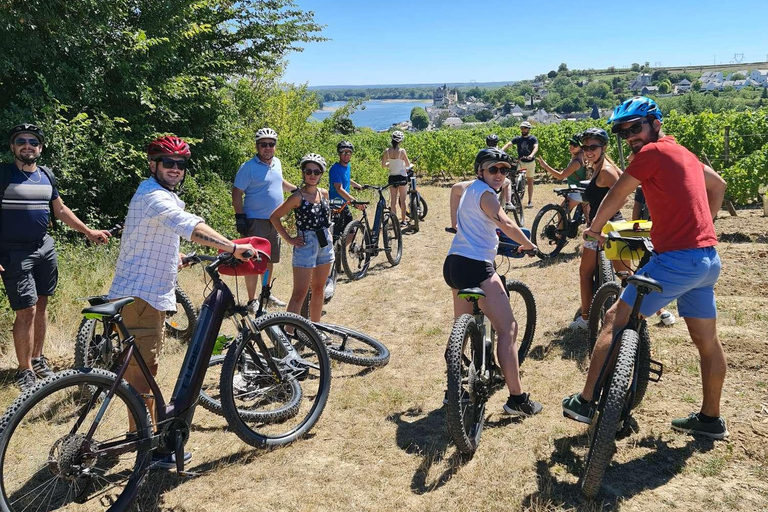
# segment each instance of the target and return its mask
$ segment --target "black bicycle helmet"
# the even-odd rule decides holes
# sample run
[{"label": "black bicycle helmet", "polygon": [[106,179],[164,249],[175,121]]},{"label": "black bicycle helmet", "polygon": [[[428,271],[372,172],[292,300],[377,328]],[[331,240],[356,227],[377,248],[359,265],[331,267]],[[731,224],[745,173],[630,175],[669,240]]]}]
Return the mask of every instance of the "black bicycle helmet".
[{"label": "black bicycle helmet", "polygon": [[498,145],[499,139],[497,135],[495,134],[491,134],[486,137],[485,142],[486,140],[486,145],[490,147],[495,147]]},{"label": "black bicycle helmet", "polygon": [[580,136],[580,141],[588,138],[592,138],[600,140],[604,145],[608,143],[609,138],[607,133],[604,129],[593,127],[582,132]]},{"label": "black bicycle helmet", "polygon": [[582,134],[583,133],[579,132],[570,137],[568,141],[570,145],[579,146],[581,145],[581,140]]},{"label": "black bicycle helmet", "polygon": [[37,137],[41,144],[45,145],[45,139],[44,134],[41,128],[36,125],[29,123],[24,123],[14,126],[9,132],[8,139],[12,142],[18,134],[23,133],[30,133]]},{"label": "black bicycle helmet", "polygon": [[339,153],[343,150],[349,150],[353,152],[354,152],[354,145],[350,141],[344,140],[337,144],[337,153]]},{"label": "black bicycle helmet", "polygon": [[489,161],[496,162],[504,162],[511,166],[510,157],[504,152],[497,148],[484,148],[477,153],[474,163],[474,169],[477,174],[482,164]]}]

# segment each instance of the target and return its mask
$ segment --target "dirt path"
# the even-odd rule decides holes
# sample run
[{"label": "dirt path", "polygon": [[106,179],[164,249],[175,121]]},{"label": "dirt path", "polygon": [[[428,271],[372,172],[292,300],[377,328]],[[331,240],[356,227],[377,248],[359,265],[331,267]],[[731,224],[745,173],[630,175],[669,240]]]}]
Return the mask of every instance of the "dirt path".
[{"label": "dirt path", "polygon": [[[402,264],[391,269],[383,254],[374,260],[369,275],[357,282],[342,282],[327,309],[327,321],[360,329],[383,341],[391,349],[391,364],[373,372],[359,372],[353,367],[335,364],[329,405],[309,437],[286,448],[264,452],[249,447],[227,430],[224,420],[199,408],[188,447],[194,453],[190,470],[204,472],[203,476],[178,484],[175,475],[153,471],[143,491],[142,510],[331,510],[338,511],[441,510],[472,511],[548,510],[765,510],[768,503],[768,361],[767,239],[768,221],[754,211],[742,211],[739,218],[717,221],[718,232],[745,234],[749,243],[721,243],[724,271],[718,286],[719,328],[730,364],[722,407],[732,435],[730,441],[713,443],[671,432],[668,421],[697,409],[701,398],[698,358],[681,320],[673,328],[650,327],[655,356],[665,364],[664,380],[652,385],[636,414],[635,432],[618,442],[618,451],[605,476],[603,494],[591,503],[582,497],[576,484],[586,456],[588,438],[585,426],[562,418],[559,401],[582,386],[586,361],[585,338],[564,331],[578,305],[576,242],[571,242],[553,265],[543,265],[536,259],[513,260],[508,276],[527,282],[536,297],[539,315],[532,356],[523,366],[523,385],[545,406],[541,415],[522,421],[511,420],[500,413],[506,394],[499,390],[488,403],[488,422],[478,451],[470,461],[459,456],[447,437],[442,402],[445,379],[444,348],[451,324],[451,300],[440,269],[452,237],[442,230],[448,224],[447,189],[424,187],[430,213],[418,234],[405,234]],[[164,361],[164,388],[171,390],[183,347],[171,347]],[[535,209],[525,211],[528,222],[545,202],[554,199],[550,185],[536,186]],[[278,270],[278,295],[289,296],[289,254]],[[185,275],[184,285],[198,303],[203,288]]]}]

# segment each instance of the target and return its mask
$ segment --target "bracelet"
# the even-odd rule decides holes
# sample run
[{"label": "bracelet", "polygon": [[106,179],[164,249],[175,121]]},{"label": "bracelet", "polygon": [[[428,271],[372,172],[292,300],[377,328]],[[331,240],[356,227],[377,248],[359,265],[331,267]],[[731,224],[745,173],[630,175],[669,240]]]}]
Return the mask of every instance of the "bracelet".
[{"label": "bracelet", "polygon": [[237,249],[237,244],[233,242],[233,249],[232,254],[234,255]]}]

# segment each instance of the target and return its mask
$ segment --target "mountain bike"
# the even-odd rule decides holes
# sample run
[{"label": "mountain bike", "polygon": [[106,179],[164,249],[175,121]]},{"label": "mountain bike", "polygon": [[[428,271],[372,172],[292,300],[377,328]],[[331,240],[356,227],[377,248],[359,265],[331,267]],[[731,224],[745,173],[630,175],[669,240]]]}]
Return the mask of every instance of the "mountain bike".
[{"label": "mountain bike", "polygon": [[545,205],[536,215],[531,228],[532,234],[531,240],[539,249],[539,257],[543,259],[554,258],[563,248],[569,240],[578,236],[578,227],[587,221],[584,213],[582,204],[577,205],[571,214],[567,209],[567,195],[576,192],[584,193],[585,187],[570,185],[568,188],[554,189],[555,193],[565,199],[563,204],[554,203]]},{"label": "mountain bike", "polygon": [[[192,476],[184,470],[184,447],[188,439],[197,400],[222,321],[235,300],[231,292],[217,272],[221,264],[235,264],[234,256],[224,252],[205,268],[212,280],[211,290],[201,309],[199,322],[190,343],[170,400],[167,404],[121,317],[121,309],[134,301],[131,297],[84,309],[84,314],[114,322],[123,347],[117,374],[101,369],[66,370],[44,380],[16,400],[0,421],[0,504],[3,510],[50,510],[81,505],[119,511],[127,509],[134,500],[150,466],[152,452],[175,454],[178,475]],[[306,434],[321,416],[330,390],[330,361],[318,331],[302,317],[286,313],[271,313],[255,319],[248,317],[241,320],[239,341],[227,350],[220,381],[223,412],[231,430],[245,442],[257,447],[270,447],[288,444]],[[157,424],[153,426],[142,398],[123,378],[130,359],[134,358],[149,385],[157,406]],[[249,410],[254,416],[245,418],[239,410]],[[83,393],[83,388],[97,388],[97,393]]]},{"label": "mountain bike", "polygon": [[[642,361],[643,327],[644,322],[640,317],[639,313],[644,297],[649,293],[662,291],[662,287],[657,281],[645,276],[633,275],[626,278],[626,282],[637,286],[637,297],[632,309],[627,326],[614,335],[608,354],[600,372],[591,403],[596,420],[584,473],[580,481],[580,485],[585,495],[589,497],[596,495],[600,487],[604,472],[612,457],[615,450],[616,433],[627,425],[633,408],[639,403],[638,396],[643,379],[650,376]],[[663,369],[659,363],[659,368],[654,372],[656,382],[660,379]],[[616,358],[615,367],[611,364]]]},{"label": "mountain bike", "polygon": [[[595,251],[596,255],[596,262],[592,277],[592,293],[593,301],[598,290],[605,284],[615,282],[616,276],[616,272],[612,263],[607,257],[603,248],[599,244]],[[580,305],[574,315],[573,320],[575,320],[582,315],[582,308]]]},{"label": "mountain bike", "polygon": [[425,219],[428,211],[428,207],[425,200],[418,190],[416,182],[416,177],[413,170],[413,166],[411,166],[406,169],[408,174],[408,197],[406,215],[413,221],[413,232],[419,232],[419,223]]},{"label": "mountain bike", "polygon": [[[485,420],[485,403],[495,391],[505,386],[505,381],[495,357],[496,334],[492,326],[486,324],[485,316],[479,306],[479,299],[486,294],[478,287],[459,290],[458,296],[473,303],[473,313],[461,315],[454,322],[445,355],[447,367],[446,420],[450,436],[459,451],[465,454],[472,454],[477,450]],[[514,315],[520,328],[517,339],[519,365],[525,360],[534,336],[536,324],[536,305],[534,296],[526,285],[519,281],[507,281],[504,275],[500,275],[511,303]],[[523,251],[524,254],[534,255],[534,251]],[[500,247],[511,245],[500,242]]]},{"label": "mountain bike", "polygon": [[525,223],[524,214],[523,200],[526,184],[526,172],[522,170],[516,170],[513,168],[508,176],[511,181],[510,190],[510,199],[509,204],[500,197],[505,213],[511,213],[519,227],[524,227]]},{"label": "mountain bike", "polygon": [[[341,254],[341,260],[345,273],[350,280],[356,280],[361,278],[367,273],[371,258],[376,256],[383,250],[389,262],[393,267],[400,263],[402,252],[402,236],[399,223],[387,205],[383,193],[389,186],[363,185],[363,189],[372,189],[377,191],[379,196],[373,223],[373,231],[369,222],[366,209],[362,209],[362,220],[355,220],[348,224],[341,237],[347,244]],[[353,201],[351,205],[369,205],[369,202]],[[383,239],[383,249],[378,246],[380,234]]]}]

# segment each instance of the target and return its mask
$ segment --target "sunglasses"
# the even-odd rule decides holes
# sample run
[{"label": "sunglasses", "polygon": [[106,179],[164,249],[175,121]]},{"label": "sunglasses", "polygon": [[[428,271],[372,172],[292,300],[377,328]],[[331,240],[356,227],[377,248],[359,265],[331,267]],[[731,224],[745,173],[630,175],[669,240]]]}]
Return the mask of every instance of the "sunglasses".
[{"label": "sunglasses", "polygon": [[351,155],[352,153],[352,151],[350,150],[343,150],[338,153],[341,155]]},{"label": "sunglasses", "polygon": [[28,138],[15,138],[14,143],[18,146],[23,146],[26,144],[28,144],[33,147],[37,147],[40,146],[40,142],[38,139]]},{"label": "sunglasses", "polygon": [[163,167],[167,169],[171,169],[175,166],[180,170],[185,170],[188,165],[188,160],[175,160],[171,158],[167,157],[162,157],[164,158],[159,158],[154,161],[161,163]]},{"label": "sunglasses", "polygon": [[505,176],[509,173],[511,169],[507,167],[503,166],[492,166],[485,169],[492,175],[496,175],[494,174],[500,173],[504,176]]},{"label": "sunglasses", "polygon": [[276,143],[274,142],[259,142],[258,145],[259,147],[264,148],[272,148],[276,146]]},{"label": "sunglasses", "polygon": [[581,147],[583,151],[588,151],[592,152],[597,150],[599,148],[603,147],[603,145],[599,145],[595,144],[597,145],[582,145]]},{"label": "sunglasses", "polygon": [[629,128],[616,131],[619,138],[623,139],[627,139],[631,135],[635,135],[639,134],[642,130],[642,125],[649,123],[648,119],[643,119],[631,125]]},{"label": "sunglasses", "polygon": [[323,174],[323,171],[320,169],[308,169],[310,168],[304,169],[304,175],[310,175],[319,176]]}]

